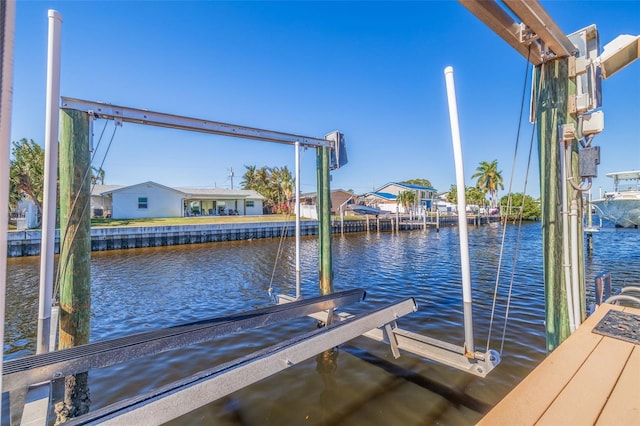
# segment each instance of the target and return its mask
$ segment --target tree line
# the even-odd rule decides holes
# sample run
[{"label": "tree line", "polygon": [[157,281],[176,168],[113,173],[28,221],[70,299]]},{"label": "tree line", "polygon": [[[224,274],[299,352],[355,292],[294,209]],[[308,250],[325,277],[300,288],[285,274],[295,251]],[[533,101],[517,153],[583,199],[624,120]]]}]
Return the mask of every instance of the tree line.
[{"label": "tree line", "polygon": [[[498,164],[496,159],[491,162],[482,161],[472,176],[472,179],[477,178],[476,186],[465,187],[465,197],[468,204],[474,204],[483,207],[488,206],[493,209],[500,207],[500,212],[509,219],[515,219],[521,215],[523,219],[533,220],[541,218],[541,212],[539,200],[535,200],[531,196],[520,193],[512,193],[509,199],[508,195],[498,198],[498,189],[504,189],[503,183],[502,172],[498,170]],[[447,200],[452,203],[457,203],[457,185],[452,185],[447,196]],[[489,199],[487,204],[487,194]]]},{"label": "tree line", "polygon": [[[38,211],[38,223],[41,220],[44,182],[44,149],[32,140],[23,138],[12,143],[12,159],[10,160],[9,211],[17,211],[19,203],[25,196],[32,200]],[[523,219],[537,219],[541,217],[539,202],[528,195],[513,194],[510,204],[506,196],[498,200],[498,189],[504,189],[502,174],[498,169],[497,159],[490,162],[482,161],[471,178],[477,179],[476,185],[465,188],[467,203],[484,207],[497,208],[499,205],[510,218],[522,211]],[[240,186],[244,189],[254,190],[266,198],[263,204],[265,213],[288,214],[292,212],[292,199],[295,180],[287,166],[279,167],[263,166],[259,168],[254,165],[246,166]],[[397,202],[408,208],[416,203],[416,195],[414,191],[401,191],[397,197]],[[91,184],[104,184],[105,172],[102,168],[91,167]],[[402,182],[431,188],[431,182],[427,179],[411,179]],[[457,203],[457,185],[452,185],[447,195],[447,201]],[[508,212],[506,210],[508,203],[511,207]]]},{"label": "tree line", "polygon": [[295,180],[292,175],[287,166],[279,167],[269,167],[265,166],[258,168],[254,165],[249,166],[245,165],[246,170],[241,181],[241,188],[247,190],[254,190],[264,197],[263,207],[264,213],[288,214],[292,212],[291,201],[293,194],[293,188]]},{"label": "tree line", "polygon": [[[21,140],[12,142],[11,158],[9,166],[9,200],[8,205],[9,213],[18,211],[20,202],[26,197],[33,202],[37,210],[38,225],[41,223],[42,216],[45,172],[44,167],[45,162],[44,149],[38,144],[31,139],[22,138]],[[93,185],[99,183],[104,184],[105,173],[102,168],[91,167],[91,181]]]}]

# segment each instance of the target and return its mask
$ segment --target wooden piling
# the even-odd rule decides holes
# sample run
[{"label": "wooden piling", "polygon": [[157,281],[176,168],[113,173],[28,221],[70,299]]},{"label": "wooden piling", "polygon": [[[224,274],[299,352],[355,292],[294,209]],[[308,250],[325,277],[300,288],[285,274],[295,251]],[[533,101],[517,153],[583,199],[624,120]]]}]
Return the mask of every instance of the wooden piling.
[{"label": "wooden piling", "polygon": [[317,174],[318,178],[317,182],[318,222],[319,260],[319,283],[321,296],[333,293],[332,272],[331,234],[330,209],[330,185],[329,162],[329,148],[325,147],[319,147],[316,154],[317,158]]},{"label": "wooden piling", "polygon": [[[90,223],[90,174],[89,133],[90,135],[89,115],[82,111],[61,109],[61,137],[59,153],[61,247],[58,266],[60,279],[60,305],[59,350],[89,343],[90,323],[90,254],[91,246]],[[90,403],[86,372],[75,376],[68,376],[65,381],[65,399],[56,405],[57,423],[62,422],[71,417],[75,417],[88,412]]]},{"label": "wooden piling", "polygon": [[[536,68],[536,82],[541,82],[536,105],[536,117],[538,125],[538,146],[539,152],[543,247],[543,269],[545,288],[546,324],[547,350],[551,352],[571,334],[566,291],[567,284],[563,272],[563,259],[562,172],[561,156],[562,142],[561,125],[575,122],[568,108],[570,92],[575,93],[575,83],[569,79],[567,57],[551,61]],[[574,140],[570,152],[572,175],[578,177],[578,143]],[[572,189],[567,192],[567,205],[571,205]],[[580,256],[579,271],[583,270],[584,257]],[[584,285],[581,284],[580,295],[575,297],[584,298]],[[582,235],[582,225],[580,220],[578,235]],[[579,239],[578,250],[582,250],[582,240]],[[579,218],[582,211],[582,203],[579,203]],[[581,272],[580,281],[584,280]]]}]

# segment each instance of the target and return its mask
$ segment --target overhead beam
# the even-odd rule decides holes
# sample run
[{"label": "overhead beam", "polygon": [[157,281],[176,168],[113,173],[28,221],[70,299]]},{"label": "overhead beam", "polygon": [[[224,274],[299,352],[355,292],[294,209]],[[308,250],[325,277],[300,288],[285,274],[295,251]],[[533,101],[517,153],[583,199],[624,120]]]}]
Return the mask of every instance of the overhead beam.
[{"label": "overhead beam", "polygon": [[520,24],[513,20],[511,16],[504,11],[494,0],[457,0],[466,8],[517,51],[534,65],[540,65],[543,61],[542,51],[539,43],[532,41],[530,46],[522,42],[520,36]]},{"label": "overhead beam", "polygon": [[98,102],[66,97],[62,97],[62,104],[61,108],[70,109],[91,113],[100,118],[118,121],[191,131],[248,139],[293,145],[298,141],[302,146],[313,147],[332,147],[332,142],[324,139],[237,125],[209,120],[188,117]]},{"label": "overhead beam", "polygon": [[558,57],[564,57],[572,55],[577,49],[565,34],[546,11],[542,7],[537,0],[503,0],[506,6],[528,27],[537,35],[540,41]]}]

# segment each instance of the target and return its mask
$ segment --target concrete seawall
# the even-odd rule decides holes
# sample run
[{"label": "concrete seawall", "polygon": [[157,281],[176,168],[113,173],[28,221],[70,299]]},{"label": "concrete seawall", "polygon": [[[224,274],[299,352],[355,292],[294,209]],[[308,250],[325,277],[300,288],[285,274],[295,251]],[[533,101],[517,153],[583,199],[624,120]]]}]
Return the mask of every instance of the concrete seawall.
[{"label": "concrete seawall", "polygon": [[[272,222],[182,225],[150,227],[97,227],[91,229],[91,251],[98,251],[178,245],[266,238],[280,238],[285,231],[287,237],[293,237],[295,233],[295,221]],[[397,225],[394,218],[375,219],[366,220],[332,221],[332,233],[351,232],[405,230],[436,226],[435,222],[417,220],[413,221],[402,221]],[[41,230],[29,230],[25,231],[8,231],[8,257],[36,256],[40,254]],[[318,230],[318,221],[301,221],[301,236],[317,235]],[[448,217],[440,219],[440,226],[450,226],[458,223],[456,217]],[[469,224],[484,224],[489,222],[487,217],[469,218]],[[55,244],[55,252],[59,254],[59,231],[56,231]],[[500,218],[491,218],[492,223]]]}]

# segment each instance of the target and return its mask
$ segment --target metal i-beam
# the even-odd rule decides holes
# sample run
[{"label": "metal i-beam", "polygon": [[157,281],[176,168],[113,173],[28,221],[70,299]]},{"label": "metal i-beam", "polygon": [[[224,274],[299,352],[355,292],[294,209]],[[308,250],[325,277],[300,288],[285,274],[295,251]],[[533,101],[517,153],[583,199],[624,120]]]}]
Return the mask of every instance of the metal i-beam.
[{"label": "metal i-beam", "polygon": [[249,355],[201,372],[190,377],[170,384],[158,389],[89,413],[68,421],[66,425],[95,424],[109,425],[146,424],[151,418],[155,424],[164,423],[205,405],[229,394],[302,362],[316,355],[357,337],[368,330],[380,327],[417,310],[417,305],[412,297],[396,303],[391,304],[374,311],[356,316],[347,321],[339,322],[301,335]]},{"label": "metal i-beam", "polygon": [[255,128],[208,120],[170,114],[79,99],[66,97],[61,97],[62,103],[61,108],[77,110],[91,113],[100,118],[118,121],[191,131],[240,138],[293,145],[297,142],[306,147],[332,147],[332,142],[324,139]]},{"label": "metal i-beam", "polygon": [[542,51],[540,45],[534,41],[531,42],[531,53],[528,45],[522,42],[520,36],[521,28],[519,24],[513,20],[511,16],[504,11],[499,4],[492,0],[485,0],[481,1],[475,0],[459,0],[459,2],[511,46],[534,65],[540,65],[543,61]]},{"label": "metal i-beam", "polygon": [[225,335],[272,324],[277,322],[310,315],[325,310],[330,310],[363,300],[366,292],[361,289],[354,289],[323,296],[300,300],[284,305],[278,305],[222,317],[218,317],[192,323],[79,346],[62,350],[5,361],[3,365],[3,392],[22,388],[32,384],[108,366],[137,358],[203,342]]},{"label": "metal i-beam", "polygon": [[527,0],[503,0],[506,6],[528,27],[532,30],[545,45],[558,57],[564,57],[572,55],[577,49],[561,29],[542,7],[537,1]]}]

